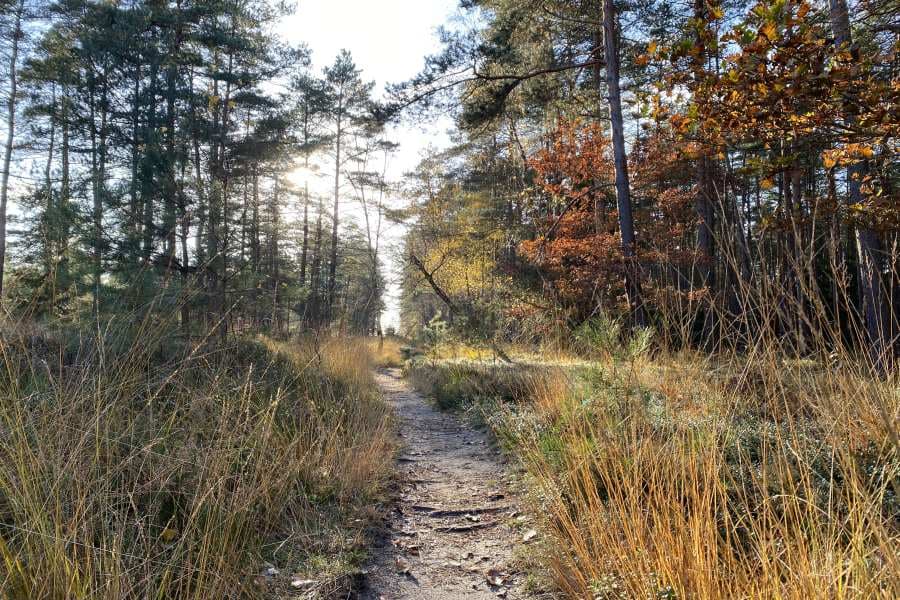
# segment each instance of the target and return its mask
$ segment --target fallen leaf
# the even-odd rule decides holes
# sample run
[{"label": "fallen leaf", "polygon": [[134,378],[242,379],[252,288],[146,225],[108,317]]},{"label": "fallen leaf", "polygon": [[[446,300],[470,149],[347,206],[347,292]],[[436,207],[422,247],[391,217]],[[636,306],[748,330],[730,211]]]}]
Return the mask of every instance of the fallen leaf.
[{"label": "fallen leaf", "polygon": [[408,565],[402,557],[398,556],[395,559],[395,566],[398,573],[406,575],[410,574],[410,569]]},{"label": "fallen leaf", "polygon": [[502,574],[497,568],[492,568],[485,572],[485,579],[490,585],[495,586],[502,586],[504,583],[504,578]]}]

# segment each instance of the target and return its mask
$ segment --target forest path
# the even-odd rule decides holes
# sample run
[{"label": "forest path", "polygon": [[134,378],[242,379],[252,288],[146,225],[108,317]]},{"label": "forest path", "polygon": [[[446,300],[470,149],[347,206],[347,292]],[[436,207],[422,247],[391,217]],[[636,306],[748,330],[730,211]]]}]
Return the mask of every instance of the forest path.
[{"label": "forest path", "polygon": [[514,548],[535,534],[529,531],[527,518],[519,513],[502,457],[490,444],[487,434],[473,429],[454,416],[440,412],[402,380],[399,370],[382,370],[375,377],[397,415],[399,436],[404,447],[398,461],[399,485],[385,534],[374,552],[366,590],[361,597],[367,600],[426,600],[518,598],[527,597],[521,589],[524,575],[517,572],[514,562]]}]

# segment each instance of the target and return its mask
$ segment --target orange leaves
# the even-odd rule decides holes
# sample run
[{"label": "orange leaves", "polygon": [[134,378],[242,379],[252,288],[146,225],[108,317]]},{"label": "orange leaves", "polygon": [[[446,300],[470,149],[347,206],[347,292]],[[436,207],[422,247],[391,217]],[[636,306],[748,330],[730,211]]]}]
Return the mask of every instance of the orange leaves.
[{"label": "orange leaves", "polygon": [[849,144],[846,148],[848,152],[852,155],[858,158],[873,158],[875,154],[874,149],[870,146],[862,144]]},{"label": "orange leaves", "polygon": [[821,156],[823,165],[826,169],[831,169],[837,166],[848,166],[859,161],[867,159],[871,159],[875,157],[875,151],[873,147],[869,145],[860,143],[850,143],[838,148],[834,148],[823,151]]},{"label": "orange leaves", "polygon": [[651,60],[660,58],[661,53],[658,50],[658,44],[655,40],[651,40],[647,46],[646,52],[637,56],[635,59],[635,63],[639,66],[646,66]]},{"label": "orange leaves", "polygon": [[676,113],[672,115],[669,121],[674,130],[679,133],[683,133],[687,132],[691,124],[691,119],[685,115]]},{"label": "orange leaves", "polygon": [[[536,174],[539,212],[535,220],[537,238],[520,243],[521,256],[540,268],[544,278],[562,300],[574,308],[588,309],[601,302],[608,306],[624,300],[622,269],[624,265],[619,234],[607,132],[598,124],[563,120],[544,143],[543,148],[529,161]],[[685,149],[701,152],[697,144],[685,144],[667,127],[658,127],[649,131],[636,141],[629,158],[632,169],[632,186],[635,196],[634,216],[641,244],[637,251],[643,263],[689,263],[696,258],[691,252],[685,253],[683,241],[696,224],[692,208],[695,192],[692,183],[693,170],[685,162]],[[685,128],[692,120],[681,115]]]},{"label": "orange leaves", "polygon": [[890,59],[884,53],[851,54],[849,47],[835,48],[827,16],[807,0],[760,0],[744,18],[706,42],[735,50],[726,57],[718,74],[692,63],[668,78],[669,85],[687,87],[694,112],[668,113],[668,123],[681,140],[687,158],[694,157],[689,142],[703,140],[706,154],[751,150],[758,160],[750,170],[760,175],[778,172],[787,167],[785,160],[809,160],[801,149],[812,149],[812,155],[821,154],[824,169],[846,166],[860,160],[884,161],[885,152],[878,154],[875,147],[887,147],[900,133],[895,116],[900,108],[900,84],[883,75]]},{"label": "orange leaves", "polygon": [[564,120],[559,123],[547,146],[533,156],[529,162],[540,179],[545,190],[556,195],[566,195],[593,184],[599,178],[611,179],[613,168],[610,156],[609,141],[601,125],[597,123],[583,123],[577,120]]},{"label": "orange leaves", "polygon": [[770,22],[766,22],[760,27],[758,31],[760,36],[771,42],[776,40],[777,36],[777,29],[775,23]]}]

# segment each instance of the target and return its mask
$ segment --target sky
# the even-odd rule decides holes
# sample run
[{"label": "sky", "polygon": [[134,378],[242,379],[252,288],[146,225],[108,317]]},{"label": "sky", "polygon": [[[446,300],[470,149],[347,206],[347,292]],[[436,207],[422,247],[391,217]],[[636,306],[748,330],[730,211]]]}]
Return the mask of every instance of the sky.
[{"label": "sky", "polygon": [[[311,48],[314,71],[321,73],[323,67],[331,63],[342,48],[350,51],[365,80],[376,82],[375,93],[381,93],[387,83],[405,81],[420,71],[424,64],[424,57],[440,50],[436,29],[448,21],[457,10],[458,0],[299,0],[296,13],[281,24],[278,32],[291,43],[304,42]],[[424,150],[430,146],[439,148],[448,145],[447,120],[425,128],[408,124],[401,125],[390,131],[390,138],[401,146],[388,169],[389,178],[397,180],[417,164]],[[387,309],[382,318],[383,327],[399,325],[399,302],[398,271],[393,249],[402,237],[402,229],[394,226],[387,233],[388,251],[383,254],[388,282]],[[353,205],[349,201],[341,208],[345,215],[354,216]]]}]

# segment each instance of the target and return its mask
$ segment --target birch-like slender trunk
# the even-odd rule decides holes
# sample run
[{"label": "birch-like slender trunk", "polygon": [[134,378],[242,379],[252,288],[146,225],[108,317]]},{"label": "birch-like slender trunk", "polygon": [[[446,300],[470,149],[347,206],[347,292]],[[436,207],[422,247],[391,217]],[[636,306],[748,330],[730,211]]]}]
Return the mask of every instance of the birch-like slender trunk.
[{"label": "birch-like slender trunk", "polygon": [[333,310],[335,298],[337,261],[338,255],[337,251],[339,218],[340,175],[343,127],[343,94],[338,96],[337,104],[335,150],[334,194],[333,211],[333,217],[329,269],[327,289],[327,298],[329,313]]},{"label": "birch-like slender trunk", "polygon": [[16,112],[17,105],[18,61],[20,42],[23,33],[22,28],[22,20],[24,9],[24,0],[20,0],[17,4],[15,13],[9,64],[10,69],[7,108],[7,129],[4,150],[2,180],[0,180],[0,299],[2,299],[6,252],[7,205],[11,160],[14,144]]}]

